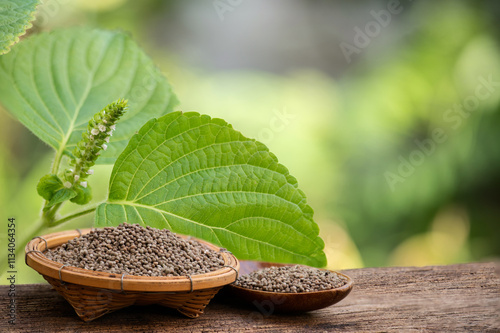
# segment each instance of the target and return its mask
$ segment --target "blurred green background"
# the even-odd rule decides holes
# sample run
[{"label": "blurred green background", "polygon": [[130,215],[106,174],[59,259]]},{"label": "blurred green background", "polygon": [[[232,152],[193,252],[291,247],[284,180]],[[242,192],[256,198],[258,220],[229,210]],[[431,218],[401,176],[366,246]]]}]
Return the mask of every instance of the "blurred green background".
[{"label": "blurred green background", "polygon": [[[446,264],[494,259],[500,257],[500,52],[499,41],[500,3],[496,1],[400,1],[394,13],[384,16],[393,1],[226,1],[47,0],[38,9],[37,21],[27,35],[78,24],[127,31],[150,55],[172,84],[183,111],[195,111],[226,119],[238,130],[265,143],[298,180],[301,188],[307,195],[321,229],[330,268],[338,269],[373,266]],[[42,203],[34,186],[49,168],[52,151],[0,109],[0,138],[4,144],[0,148],[0,210],[5,223],[10,216],[16,218],[18,247],[37,219]],[[19,284],[42,281],[37,273],[26,268],[21,255],[18,261]],[[92,184],[106,184],[112,168],[102,165],[88,181]],[[57,228],[66,229],[92,226],[92,216],[86,216]],[[107,186],[94,186],[94,203],[105,199]],[[4,222],[0,238],[6,244],[6,226]]]}]

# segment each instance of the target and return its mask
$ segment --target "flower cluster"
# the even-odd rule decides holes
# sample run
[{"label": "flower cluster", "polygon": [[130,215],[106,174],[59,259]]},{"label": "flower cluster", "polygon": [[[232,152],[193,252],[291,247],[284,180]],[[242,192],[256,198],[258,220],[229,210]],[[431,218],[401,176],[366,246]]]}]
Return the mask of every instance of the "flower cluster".
[{"label": "flower cluster", "polygon": [[69,163],[75,168],[64,171],[64,186],[70,189],[74,185],[80,185],[86,189],[87,183],[86,179],[89,175],[93,174],[93,170],[89,168],[93,166],[101,151],[107,149],[107,144],[116,127],[116,123],[126,110],[127,100],[122,99],[108,105],[101,111],[93,116],[88,125],[87,131],[82,134],[82,140],[79,141],[73,152],[74,157]]}]

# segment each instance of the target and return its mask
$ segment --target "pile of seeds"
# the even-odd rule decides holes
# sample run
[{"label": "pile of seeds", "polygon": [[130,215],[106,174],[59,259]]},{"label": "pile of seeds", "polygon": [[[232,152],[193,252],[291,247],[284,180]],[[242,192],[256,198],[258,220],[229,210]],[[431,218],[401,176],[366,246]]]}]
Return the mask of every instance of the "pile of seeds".
[{"label": "pile of seeds", "polygon": [[340,287],[347,283],[347,278],[330,271],[326,271],[314,268],[295,265],[297,266],[274,267],[262,269],[240,277],[236,281],[235,285],[246,288],[257,290],[274,292],[289,293],[308,292],[332,289]]},{"label": "pile of seeds", "polygon": [[182,276],[207,273],[218,269],[224,266],[224,261],[221,255],[198,242],[194,240],[184,240],[168,230],[161,230],[149,227],[145,228],[137,224],[130,224],[124,223],[116,227],[105,227],[71,240],[52,250],[48,250],[45,254],[51,260],[71,266],[97,271],[119,274],[150,276]]}]

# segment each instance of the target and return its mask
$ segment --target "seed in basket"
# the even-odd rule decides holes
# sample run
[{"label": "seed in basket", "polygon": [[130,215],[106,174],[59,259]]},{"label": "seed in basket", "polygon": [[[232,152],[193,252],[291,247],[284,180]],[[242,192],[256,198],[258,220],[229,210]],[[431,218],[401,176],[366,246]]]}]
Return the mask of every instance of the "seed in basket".
[{"label": "seed in basket", "polygon": [[211,272],[223,267],[224,261],[221,255],[195,240],[184,240],[168,230],[161,230],[149,227],[143,227],[137,224],[124,223],[116,227],[108,227],[100,229],[71,240],[54,249],[49,250],[44,254],[51,260],[71,266],[97,271],[121,274],[144,276],[184,276]]},{"label": "seed in basket", "polygon": [[[193,318],[200,316],[212,298],[222,287],[235,281],[239,271],[239,262],[233,254],[205,241],[192,242],[189,237],[170,233],[163,235],[157,230],[126,224],[116,228],[107,228],[95,231],[88,229],[59,232],[35,237],[26,246],[26,264],[41,274],[71,305],[79,317],[85,321],[91,321],[113,311],[133,305],[142,305],[157,304],[174,309],[188,317]],[[159,266],[170,271],[167,277],[164,271],[160,276],[134,275],[126,272],[114,273],[84,269],[72,264],[58,262],[48,259],[46,255],[49,251],[52,259],[54,255],[67,260],[75,260],[75,264],[87,261],[87,268],[92,265],[112,269],[116,266],[132,270],[136,269],[142,273],[145,268],[149,274],[148,266]],[[168,262],[162,262],[160,257],[164,254]],[[185,271],[195,273],[178,276]],[[209,272],[199,274],[202,269]],[[187,240],[180,243],[179,238]]]}]

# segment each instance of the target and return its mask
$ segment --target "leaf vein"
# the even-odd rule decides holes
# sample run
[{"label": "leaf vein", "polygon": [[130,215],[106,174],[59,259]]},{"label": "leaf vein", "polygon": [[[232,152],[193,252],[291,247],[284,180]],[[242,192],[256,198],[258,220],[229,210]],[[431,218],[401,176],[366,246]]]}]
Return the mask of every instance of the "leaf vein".
[{"label": "leaf vein", "polygon": [[[161,214],[166,214],[180,219],[202,227],[211,229],[220,230],[237,236],[246,239],[268,246],[276,248],[284,252],[289,253],[293,255],[305,258],[308,260],[310,259],[308,256],[293,252],[287,249],[277,245],[273,244],[267,243],[258,239],[252,238],[224,228],[204,225],[196,221],[189,219],[185,217],[174,214],[170,212],[163,211],[146,206],[128,203],[124,204],[120,203],[112,203],[117,204],[121,206],[125,210],[124,206],[127,205],[131,206],[135,205],[147,209],[151,209],[156,211]],[[262,256],[260,252],[260,247],[259,249],[259,255],[262,259]],[[223,245],[222,241],[220,244]],[[309,237],[306,238],[310,239]]]}]

